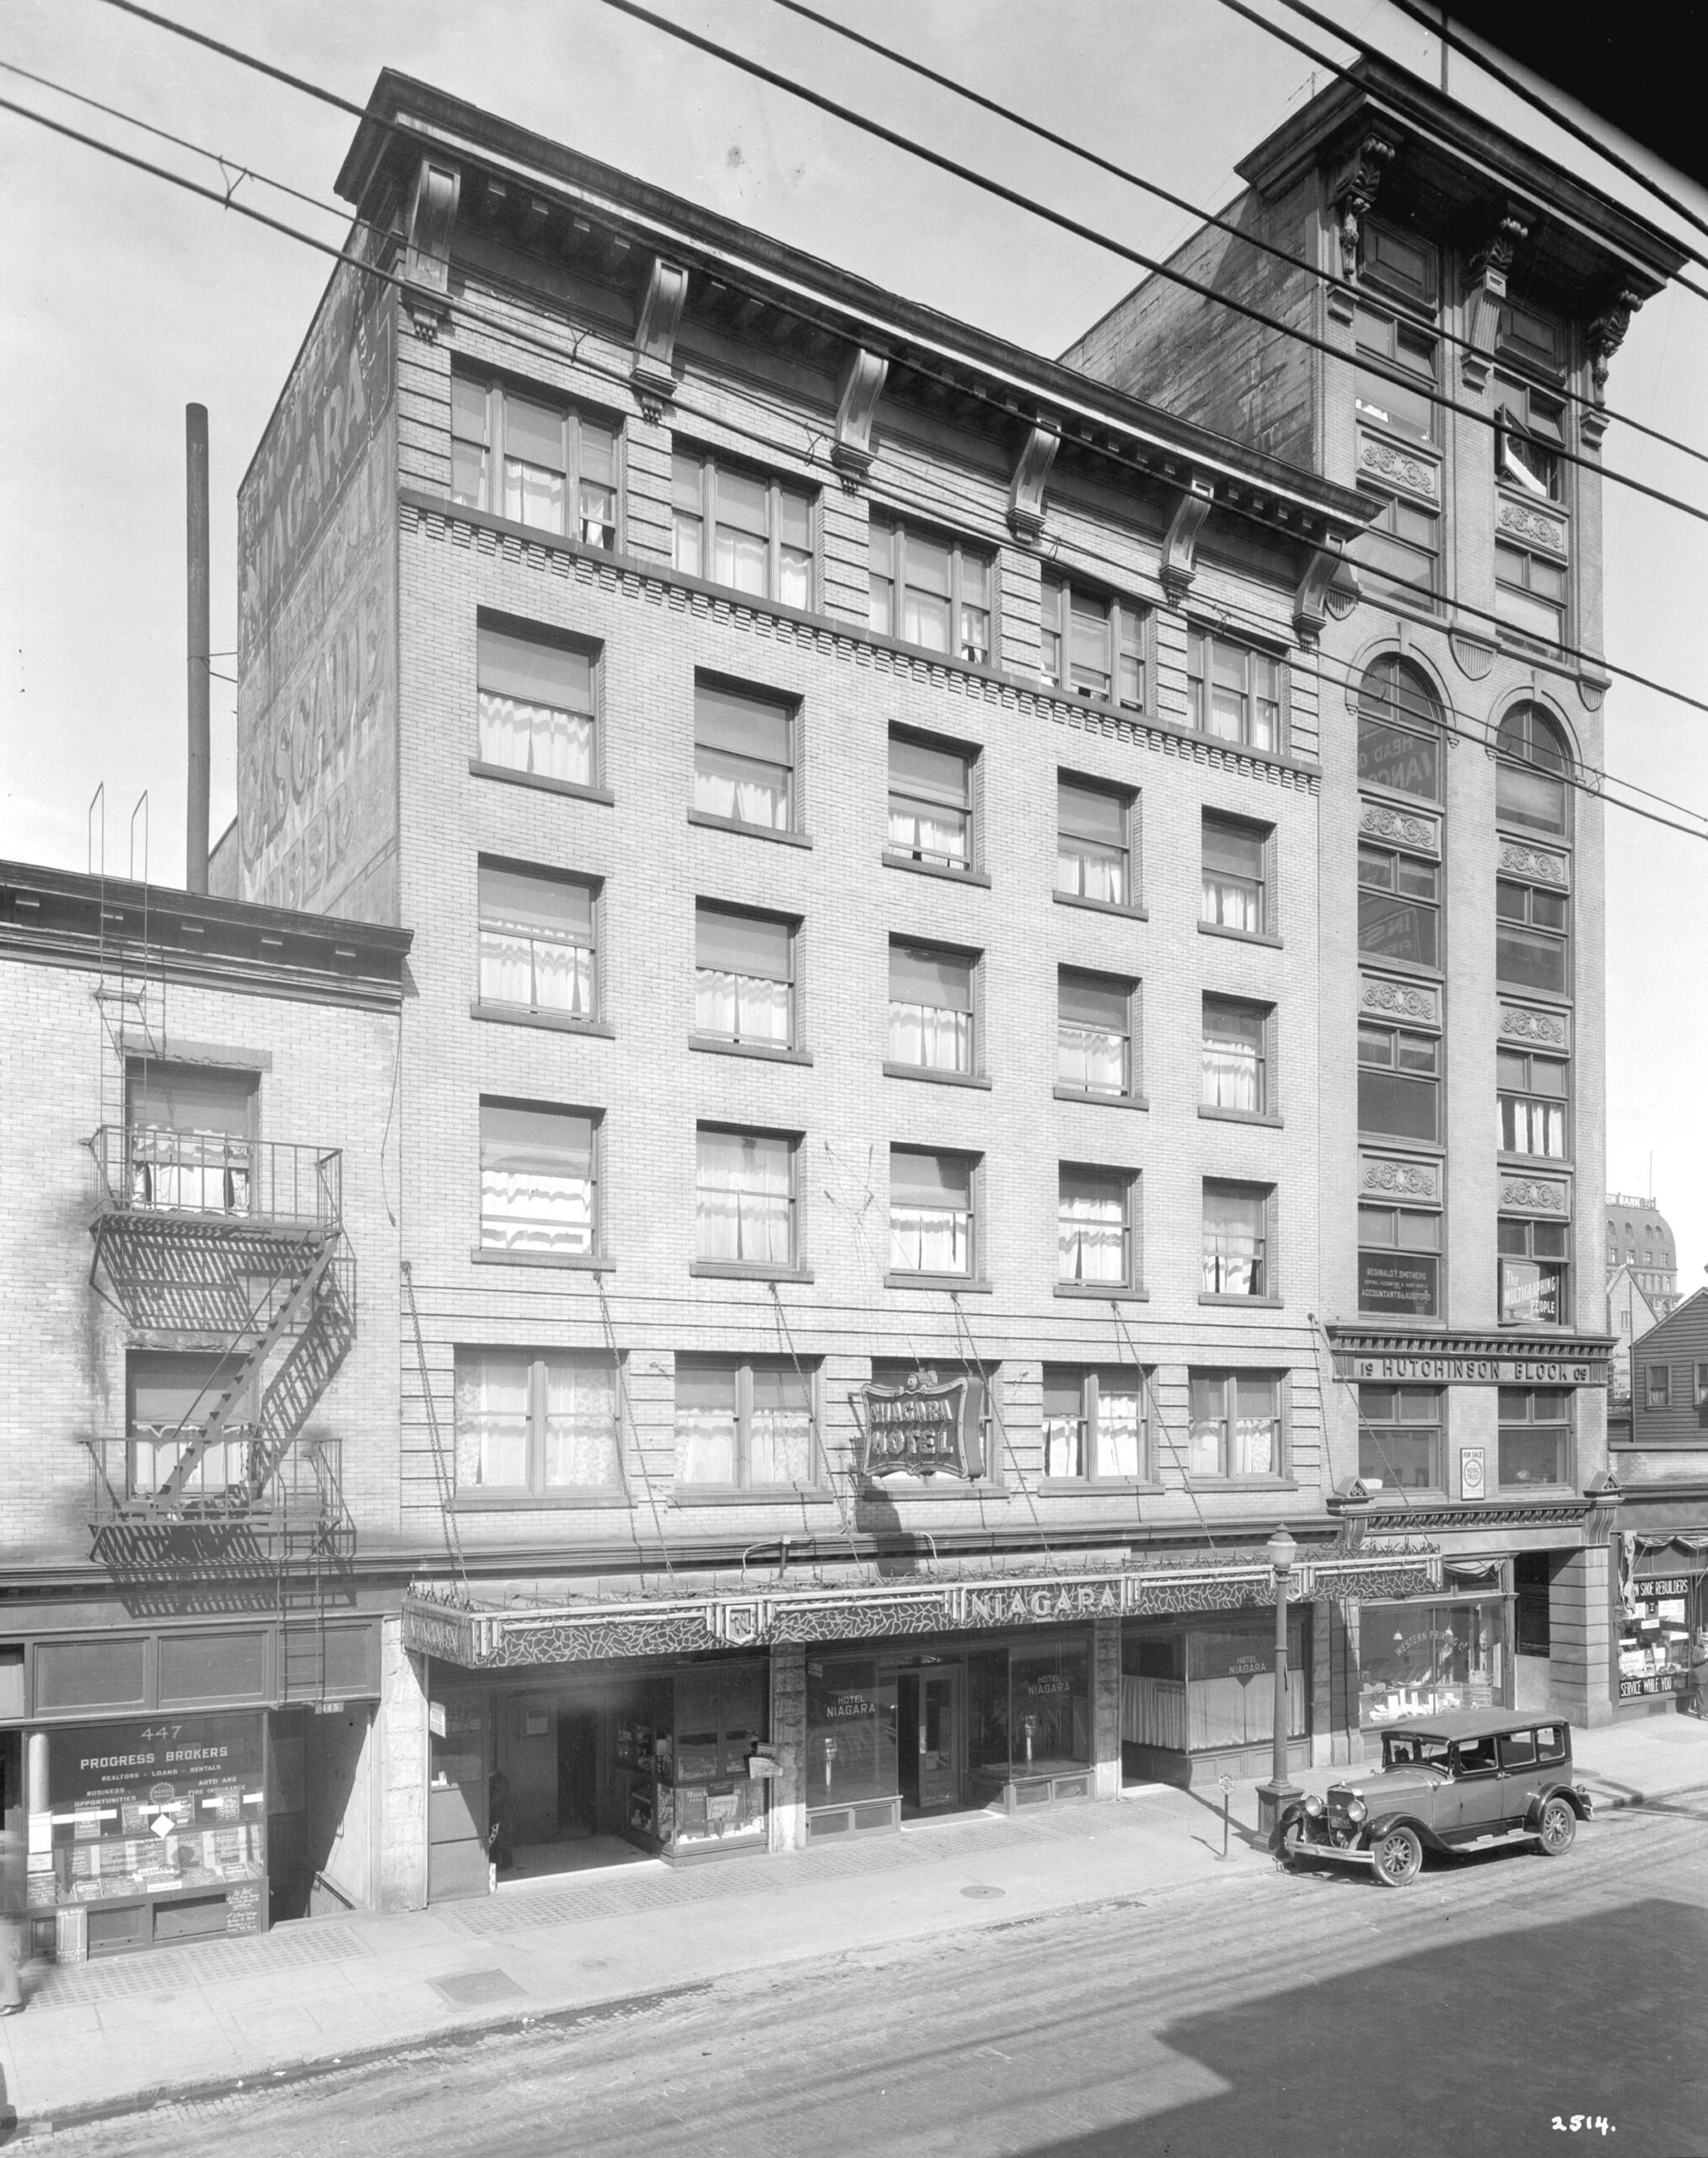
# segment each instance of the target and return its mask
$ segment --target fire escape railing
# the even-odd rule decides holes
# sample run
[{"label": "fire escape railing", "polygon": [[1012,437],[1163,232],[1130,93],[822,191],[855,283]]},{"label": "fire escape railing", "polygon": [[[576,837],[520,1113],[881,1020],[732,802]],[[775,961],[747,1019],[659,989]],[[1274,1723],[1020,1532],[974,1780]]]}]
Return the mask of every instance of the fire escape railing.
[{"label": "fire escape railing", "polygon": [[336,1150],[209,1133],[109,1125],[99,1128],[89,1142],[96,1174],[95,1200],[99,1217],[126,1216],[186,1224],[212,1221],[314,1227],[330,1234],[341,1227],[341,1153]]}]

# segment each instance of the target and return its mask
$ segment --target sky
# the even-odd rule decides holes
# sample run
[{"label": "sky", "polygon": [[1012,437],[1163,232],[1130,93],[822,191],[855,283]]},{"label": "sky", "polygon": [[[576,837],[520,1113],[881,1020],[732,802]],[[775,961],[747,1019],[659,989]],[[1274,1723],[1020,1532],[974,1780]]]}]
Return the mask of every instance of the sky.
[{"label": "sky", "polygon": [[[184,405],[210,411],[214,671],[234,674],[236,491],[328,274],[324,254],[0,109],[0,857],[182,883],[185,745]],[[592,0],[155,0],[156,9],[361,104],[387,64],[1039,352],[1055,355],[1136,281],[1132,267]],[[825,13],[1214,211],[1239,190],[1233,164],[1324,81],[1307,59],[1208,0],[817,0]],[[355,124],[346,116],[98,0],[9,0],[0,13],[1,95],[336,244],[345,229],[331,188]],[[1609,1178],[1614,1189],[1656,1194],[1678,1235],[1681,1288],[1697,1286],[1708,1259],[1708,1121],[1698,1092],[1708,1050],[1708,845],[1610,810],[1608,851]],[[1152,255],[1164,254],[1194,221],[763,0],[652,0],[658,10]],[[1708,584],[1708,524],[1612,486],[1604,491],[1608,658],[1708,701],[1700,617]],[[1612,369],[1610,404],[1707,451],[1708,303],[1675,287],[1641,311]],[[1623,682],[1608,698],[1608,769],[1641,786],[1708,813],[1708,715]],[[1672,230],[1678,222],[1632,184],[1454,55],[1452,94]],[[1436,82],[1440,47],[1385,0],[1319,0],[1319,9]],[[1708,467],[1614,427],[1608,466],[1708,506]],[[212,832],[234,812],[234,684],[214,680]],[[28,79],[22,68],[218,154],[223,167]],[[1620,147],[1703,215],[1708,197],[1644,149]],[[1354,55],[1272,0],[1270,15],[1344,62]]]}]

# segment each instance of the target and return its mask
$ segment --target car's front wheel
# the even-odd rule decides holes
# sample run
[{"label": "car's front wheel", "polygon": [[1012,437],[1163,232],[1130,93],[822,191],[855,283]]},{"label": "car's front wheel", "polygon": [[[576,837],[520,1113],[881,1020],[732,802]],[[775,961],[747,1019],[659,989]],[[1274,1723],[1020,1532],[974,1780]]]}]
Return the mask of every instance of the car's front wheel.
[{"label": "car's front wheel", "polygon": [[1552,1856],[1564,1855],[1573,1844],[1577,1823],[1575,1810],[1567,1801],[1557,1797],[1547,1801],[1541,1812],[1538,1829],[1539,1847],[1544,1855]]},{"label": "car's front wheel", "polygon": [[1383,1885],[1398,1888],[1410,1884],[1421,1871],[1423,1853],[1421,1840],[1414,1830],[1402,1825],[1386,1833],[1377,1839],[1372,1847],[1375,1876]]}]

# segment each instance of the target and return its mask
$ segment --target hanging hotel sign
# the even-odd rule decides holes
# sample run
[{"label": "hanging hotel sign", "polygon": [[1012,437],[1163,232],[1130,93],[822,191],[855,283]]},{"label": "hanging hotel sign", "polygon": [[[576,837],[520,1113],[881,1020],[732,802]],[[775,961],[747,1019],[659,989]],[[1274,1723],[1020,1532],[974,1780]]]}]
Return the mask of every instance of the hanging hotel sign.
[{"label": "hanging hotel sign", "polygon": [[945,1474],[967,1481],[985,1473],[976,1422],[970,1427],[966,1409],[969,1385],[965,1377],[939,1382],[931,1369],[911,1372],[900,1388],[869,1383],[862,1389],[864,1411],[860,1421],[859,1473],[871,1479],[900,1474],[916,1476]]}]

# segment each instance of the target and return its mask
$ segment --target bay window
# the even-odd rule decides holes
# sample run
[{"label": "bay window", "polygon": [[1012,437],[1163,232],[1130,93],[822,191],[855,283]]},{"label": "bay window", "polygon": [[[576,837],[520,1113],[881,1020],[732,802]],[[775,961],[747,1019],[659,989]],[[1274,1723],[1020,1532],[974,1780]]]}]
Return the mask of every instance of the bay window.
[{"label": "bay window", "polygon": [[1043,1372],[1043,1474],[1049,1479],[1085,1481],[1141,1479],[1149,1473],[1145,1374],[1136,1369],[1090,1368],[1045,1365]]},{"label": "bay window", "polygon": [[1192,1370],[1189,1375],[1190,1421],[1188,1447],[1188,1474],[1195,1480],[1275,1477],[1282,1474],[1281,1377],[1277,1372]]},{"label": "bay window", "polygon": [[455,1474],[458,1495],[572,1497],[577,1494],[616,1494],[621,1490],[616,1373],[610,1359],[602,1355],[459,1348],[455,1352]]},{"label": "bay window", "polygon": [[873,518],[869,538],[870,624],[873,631],[981,666],[991,664],[994,561],[991,555],[953,538],[933,536],[892,520]]},{"label": "bay window", "polygon": [[733,589],[804,610],[813,601],[813,497],[807,490],[730,464],[708,453],[677,449],[671,460],[674,565],[677,570]]},{"label": "bay window", "polygon": [[616,547],[618,496],[617,430],[613,423],[495,383],[483,384],[454,373],[452,379],[452,499],[456,502],[610,551]]},{"label": "bay window", "polygon": [[793,1136],[701,1125],[696,1130],[696,1260],[719,1264],[793,1269],[797,1262],[796,1204],[796,1159],[798,1141]]},{"label": "bay window", "polygon": [[971,1277],[976,1254],[975,1201],[977,1162],[975,1157],[893,1146],[890,1151],[889,1244],[891,1269],[894,1273]]}]

